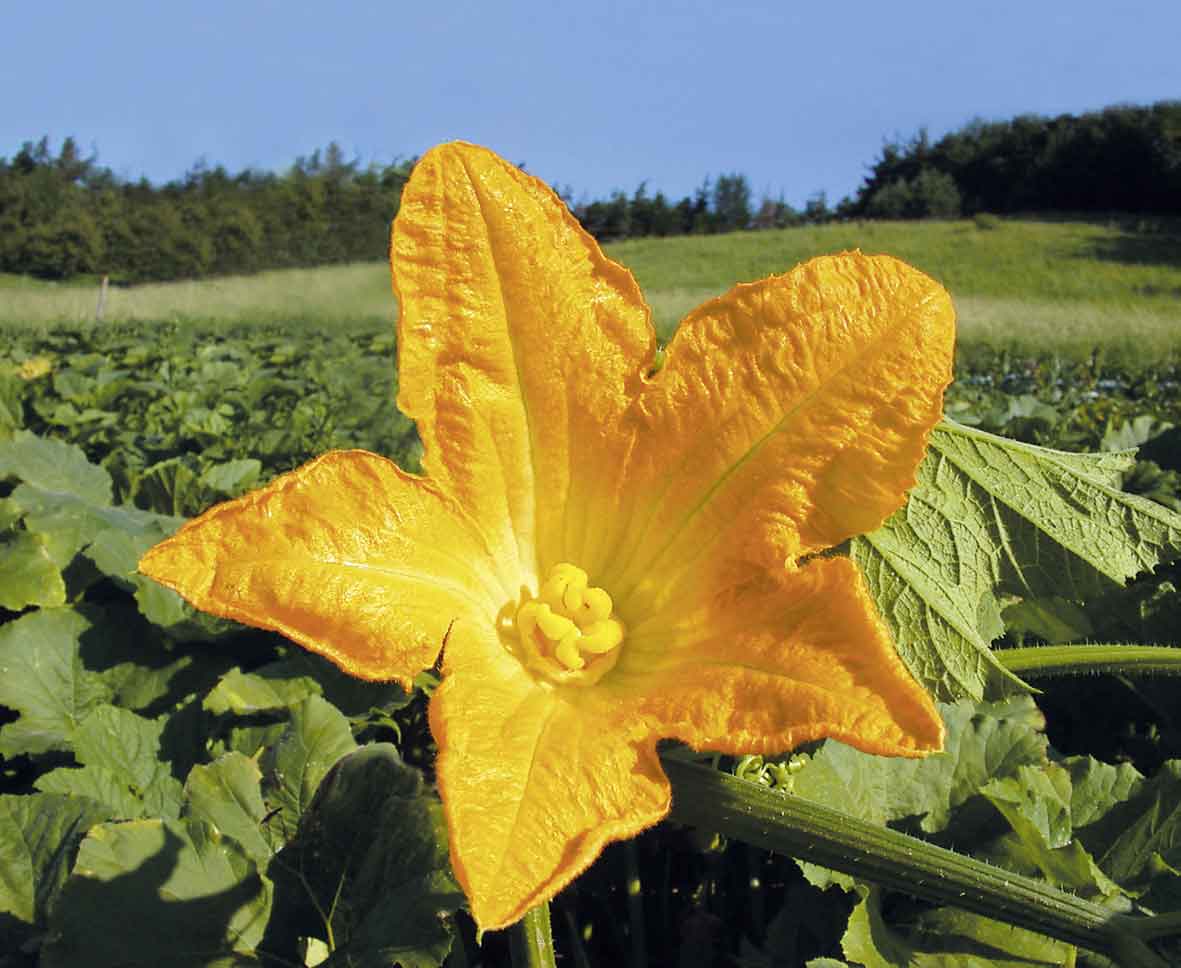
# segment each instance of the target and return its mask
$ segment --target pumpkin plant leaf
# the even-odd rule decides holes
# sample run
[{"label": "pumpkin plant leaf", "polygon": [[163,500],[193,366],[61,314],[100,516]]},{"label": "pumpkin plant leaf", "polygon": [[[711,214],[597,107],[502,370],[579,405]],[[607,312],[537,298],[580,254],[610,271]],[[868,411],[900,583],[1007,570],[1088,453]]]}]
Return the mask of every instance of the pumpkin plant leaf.
[{"label": "pumpkin plant leaf", "polygon": [[147,620],[167,630],[174,637],[184,639],[208,639],[217,637],[237,628],[234,623],[197,611],[187,604],[177,593],[138,573],[135,566],[145,550],[174,532],[181,521],[156,515],[146,515],[132,527],[108,528],[95,534],[85,554],[99,570],[133,593],[138,608]]},{"label": "pumpkin plant leaf", "polygon": [[[74,870],[52,912],[46,942],[41,951],[41,968],[67,968],[83,964],[96,968],[153,968],[163,964],[185,968],[258,964],[253,954],[262,937],[271,911],[272,887],[240,846],[205,822],[150,819],[95,826],[82,842]],[[134,930],[119,930],[115,924],[134,925]]]},{"label": "pumpkin plant leaf", "polygon": [[0,705],[7,706],[20,714],[17,720],[0,728],[0,755],[9,757],[22,753],[38,753],[69,748],[81,722],[90,711],[111,698],[112,690],[99,674],[85,668],[80,657],[80,638],[86,634],[102,634],[87,616],[76,610],[52,609],[28,613],[0,628]]},{"label": "pumpkin plant leaf", "polygon": [[294,835],[302,816],[327,772],[341,757],[357,748],[348,721],[340,711],[319,696],[311,696],[292,709],[289,722],[276,743],[268,748],[262,762],[263,774],[263,797],[268,806],[280,810],[271,822],[285,841]]},{"label": "pumpkin plant leaf", "polygon": [[381,743],[363,747],[341,759],[324,779],[301,820],[296,838],[282,851],[271,871],[276,879],[277,907],[292,924],[308,925],[327,917],[329,923],[315,934],[334,938],[337,946],[325,964],[334,968],[378,968],[395,963],[407,968],[436,968],[447,955],[455,932],[450,916],[466,902],[451,873],[441,804],[424,786],[419,772],[404,763],[393,745]]},{"label": "pumpkin plant leaf", "polygon": [[[1110,789],[1127,794],[1121,801],[1110,800],[1106,811],[1101,806],[1093,811],[1093,819],[1079,830],[1078,837],[1093,854],[1098,864],[1111,878],[1130,890],[1143,890],[1157,872],[1181,870],[1181,760],[1169,760],[1149,779],[1133,778],[1126,767],[1119,773],[1113,766],[1102,770],[1103,780],[1111,783]],[[1098,782],[1092,778],[1091,785],[1098,786]]]},{"label": "pumpkin plant leaf", "polygon": [[19,796],[0,795],[0,949],[14,951],[33,934],[43,931],[49,908],[67,877],[78,845],[90,826],[110,818],[106,806],[84,797],[39,793]]},{"label": "pumpkin plant leaf", "polygon": [[1012,870],[1044,878],[1055,885],[1083,896],[1111,897],[1120,894],[1120,888],[1105,875],[1080,841],[1074,837],[1071,809],[1072,792],[1069,772],[1057,764],[1047,763],[1040,766],[1022,765],[1011,775],[991,780],[981,788],[981,793],[1005,818],[1012,830],[985,848],[984,853],[993,861]]},{"label": "pumpkin plant leaf", "polygon": [[75,445],[21,431],[8,441],[0,442],[0,479],[17,478],[42,490],[78,497],[92,505],[110,505],[112,496],[111,476],[102,468],[89,462],[81,449]]},{"label": "pumpkin plant leaf", "polygon": [[229,670],[206,696],[203,702],[204,708],[215,714],[245,715],[283,709],[297,704],[311,696],[322,694],[321,686],[308,675],[289,674],[287,663],[281,660],[244,674],[239,667]]},{"label": "pumpkin plant leaf", "polygon": [[263,868],[275,851],[263,831],[266,812],[260,789],[261,773],[255,761],[237,752],[229,752],[212,763],[194,766],[185,782],[182,815],[207,821],[223,833],[237,841],[251,858]]},{"label": "pumpkin plant leaf", "polygon": [[949,908],[937,908],[919,913],[904,926],[889,923],[883,912],[882,893],[877,887],[863,890],[862,898],[850,917],[848,928],[841,942],[844,956],[867,968],[1005,968],[1059,968],[1074,961],[1074,947],[1030,931],[967,912]]},{"label": "pumpkin plant leaf", "polygon": [[947,730],[944,749],[939,755],[921,759],[884,758],[866,754],[838,741],[827,740],[795,775],[790,786],[794,794],[830,805],[858,818],[881,823],[901,822],[929,835],[946,829],[952,813],[974,797],[989,777],[1005,777],[1024,765],[1045,763],[1047,742],[1039,727],[1044,724],[1030,697],[1022,696],[1006,703],[973,703],[965,701],[939,707]]},{"label": "pumpkin plant leaf", "polygon": [[180,814],[181,785],[171,774],[169,765],[159,758],[162,735],[166,725],[164,720],[149,720],[130,711],[105,704],[93,709],[81,723],[74,739],[74,754],[82,766],[78,769],[66,767],[55,769],[38,778],[36,786],[46,792],[68,793],[79,790],[107,804],[122,818],[155,817],[174,819]]},{"label": "pumpkin plant leaf", "polygon": [[1009,691],[1022,685],[998,662],[989,645],[1002,633],[1001,595],[1078,600],[1112,591],[1133,576],[1181,555],[1181,516],[1150,500],[1120,491],[1115,474],[1131,465],[1129,454],[1073,454],[1009,440],[945,420],[930,435],[929,448],[906,506],[875,532],[851,540],[850,553],[862,571],[909,669],[941,699],[980,698],[988,692]]},{"label": "pumpkin plant leaf", "polygon": [[27,531],[22,531],[0,539],[0,607],[17,613],[31,606],[56,607],[66,603],[66,588],[59,565],[55,562],[43,536]]},{"label": "pumpkin plant leaf", "polygon": [[[966,700],[939,707],[947,730],[943,753],[921,760],[876,757],[829,739],[799,768],[790,781],[791,793],[825,804],[862,819],[953,843],[958,847],[975,842],[992,827],[994,836],[1004,830],[995,823],[993,808],[979,796],[980,787],[991,777],[1006,777],[1023,766],[1046,763],[1047,742],[1040,729],[1044,722],[1028,695],[1003,703],[974,704]],[[850,890],[854,879],[806,862],[799,863],[809,881],[822,889],[835,882]]]}]

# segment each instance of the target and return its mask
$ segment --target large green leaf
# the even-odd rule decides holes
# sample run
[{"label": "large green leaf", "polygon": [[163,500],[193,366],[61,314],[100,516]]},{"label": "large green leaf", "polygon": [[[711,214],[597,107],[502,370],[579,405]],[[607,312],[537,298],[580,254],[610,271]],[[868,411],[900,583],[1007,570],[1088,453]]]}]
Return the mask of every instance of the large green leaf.
[{"label": "large green leaf", "polygon": [[866,968],[1058,968],[1074,962],[1074,948],[1024,929],[946,907],[924,911],[908,921],[905,927],[888,923],[883,914],[880,890],[868,889],[851,915],[842,946],[845,956]]},{"label": "large green leaf", "polygon": [[[327,774],[302,819],[295,839],[280,855],[275,867],[276,890],[282,901],[276,905],[293,932],[306,934],[320,912],[330,912],[334,953],[324,964],[333,968],[384,968],[395,963],[407,968],[436,968],[449,952],[454,930],[450,917],[465,901],[450,872],[446,833],[439,802],[423,786],[419,772],[403,763],[392,744],[373,744],[347,755]],[[325,925],[311,933],[329,938]]]},{"label": "large green leaf", "polygon": [[0,729],[0,755],[7,756],[69,748],[81,722],[90,711],[111,698],[112,688],[100,675],[85,668],[80,655],[81,636],[106,634],[85,615],[75,610],[55,609],[32,612],[0,628],[0,704],[19,712],[20,718]]},{"label": "large green leaf", "polygon": [[1104,811],[1101,806],[1093,810],[1091,821],[1079,831],[1079,837],[1093,854],[1101,868],[1118,883],[1134,890],[1144,890],[1161,865],[1181,871],[1181,760],[1172,760],[1165,763],[1154,777],[1128,783],[1129,775],[1113,777],[1115,789],[1126,792],[1126,797],[1119,801],[1111,800]]},{"label": "large green leaf", "polygon": [[214,499],[221,499],[236,497],[257,485],[262,468],[261,462],[253,458],[243,458],[210,465],[203,470],[198,481]]},{"label": "large green leaf", "polygon": [[109,527],[94,534],[84,553],[102,573],[133,593],[138,608],[148,621],[167,630],[170,636],[184,640],[217,638],[239,628],[235,623],[195,610],[174,591],[138,573],[137,566],[140,557],[151,547],[172,534],[183,521],[179,519],[140,512],[141,517],[120,527]]},{"label": "large green leaf", "polygon": [[[1005,831],[993,807],[979,797],[980,787],[992,777],[1007,777],[1026,765],[1046,763],[1046,739],[1039,729],[1044,724],[1030,697],[1022,696],[1005,703],[977,705],[965,700],[940,708],[946,727],[945,749],[940,754],[923,759],[888,758],[870,755],[835,741],[826,741],[789,780],[793,794],[827,805],[855,817],[927,835],[935,834],[965,850]],[[822,889],[835,882],[850,890],[854,879],[805,862],[800,864],[810,882]]]},{"label": "large green leaf", "polygon": [[1005,818],[1012,830],[985,848],[982,852],[995,863],[1023,873],[1044,878],[1056,886],[1083,896],[1111,897],[1120,894],[1119,887],[1104,875],[1082,843],[1074,837],[1071,812],[1072,786],[1068,771],[1054,762],[1038,766],[1022,766],[1012,775],[992,779],[981,788],[981,792]]},{"label": "large green leaf", "polygon": [[0,442],[0,479],[17,478],[39,489],[79,497],[91,505],[111,504],[111,480],[106,471],[90,463],[81,449],[74,445],[51,439],[39,437],[26,431],[17,433],[11,440]]},{"label": "large green leaf", "polygon": [[322,694],[321,686],[310,675],[288,674],[288,663],[280,661],[261,668],[252,673],[244,673],[238,668],[230,669],[206,696],[204,702],[204,707],[214,714],[231,713],[241,715],[283,709],[297,704],[310,696]]},{"label": "large green leaf", "polygon": [[260,867],[265,867],[274,852],[271,840],[263,831],[266,812],[260,789],[261,773],[255,761],[237,752],[229,752],[210,764],[194,766],[185,782],[183,815],[207,821],[224,834],[233,838]]},{"label": "large green leaf", "polygon": [[50,916],[49,931],[41,956],[41,968],[159,968],[201,968],[259,964],[253,953],[261,940],[271,909],[272,887],[238,845],[201,821],[166,821],[153,819],[99,825],[82,841],[75,868]]},{"label": "large green leaf", "polygon": [[117,507],[95,503],[75,494],[55,492],[23,482],[14,489],[9,501],[23,513],[27,530],[43,535],[53,550],[55,561],[63,568],[81,550],[86,547],[101,533],[109,529],[134,534],[155,529],[154,533],[164,536],[171,533],[183,522],[130,507]]},{"label": "large green leaf", "polygon": [[105,802],[120,818],[159,817],[174,819],[180,814],[181,785],[171,774],[170,765],[160,759],[161,737],[167,724],[165,720],[148,720],[130,711],[107,705],[101,705],[92,710],[81,723],[74,739],[74,752],[82,768],[58,768],[38,778],[36,785],[42,791],[64,793],[76,792]]},{"label": "large green leaf", "polygon": [[0,916],[0,950],[14,950],[36,929],[43,929],[48,912],[72,865],[76,848],[90,827],[111,817],[105,806],[83,797],[69,797],[52,794],[34,794],[21,796],[0,796],[0,914],[8,914],[17,923],[12,924]]},{"label": "large green leaf", "polygon": [[263,665],[245,674],[239,669],[229,670],[205,699],[205,707],[214,714],[232,713],[240,715],[279,710],[295,705],[312,695],[321,695],[350,718],[362,718],[375,709],[387,714],[403,707],[412,697],[394,683],[366,682],[349,676],[324,658],[299,650],[292,655]]},{"label": "large green leaf", "polygon": [[890,758],[870,755],[836,741],[826,741],[792,779],[791,788],[794,794],[825,804],[862,819],[883,823],[908,820],[924,833],[937,833],[947,827],[952,813],[978,794],[980,787],[990,779],[1008,776],[1027,764],[1045,763],[1047,743],[1039,728],[1044,724],[1031,699],[1022,695],[1006,703],[975,704],[965,700],[940,707],[947,732],[942,753],[923,759]]},{"label": "large green leaf", "polygon": [[85,554],[102,572],[133,591],[137,605],[148,621],[165,628],[179,625],[193,618],[193,611],[177,593],[139,574],[136,569],[139,558],[152,546],[176,530],[162,523],[135,532],[115,529],[107,529],[97,534]]},{"label": "large green leaf", "polygon": [[[0,473],[22,479],[5,503],[23,517],[28,534],[13,545],[9,556],[7,545],[0,548],[0,580],[4,577],[9,557],[18,556],[12,564],[23,576],[21,581],[0,581],[0,604],[15,611],[31,604],[61,605],[66,597],[60,573],[82,550],[100,571],[134,592],[138,607],[152,623],[175,630],[184,637],[206,637],[224,632],[231,624],[199,616],[174,592],[136,573],[137,560],[146,550],[174,532],[184,520],[131,507],[110,507],[110,478],[106,471],[88,463],[79,449],[28,434],[0,448]],[[257,473],[257,462],[242,461],[213,476],[214,481],[233,483]],[[5,446],[12,452],[4,463]]]},{"label": "large green leaf", "polygon": [[1128,763],[1112,764],[1105,763],[1088,756],[1078,756],[1065,759],[1062,765],[1071,773],[1071,813],[1072,825],[1076,830],[1100,821],[1114,806],[1128,799],[1142,785],[1143,777],[1135,767]]},{"label": "large green leaf", "polygon": [[31,606],[62,606],[66,600],[66,587],[59,567],[42,537],[24,530],[8,536],[0,537],[0,607],[17,613]]},{"label": "large green leaf", "polygon": [[991,652],[990,644],[1003,630],[1000,596],[1084,598],[1110,591],[1131,577],[1181,555],[1181,516],[1151,501],[1119,491],[1116,475],[1131,464],[1128,454],[1077,455],[1024,444],[945,421],[931,433],[929,450],[906,506],[875,532],[852,540],[849,553],[857,561],[911,671],[941,699],[980,698],[987,692],[1017,685]]},{"label": "large green leaf", "polygon": [[278,741],[268,749],[263,760],[264,783],[263,788],[264,799],[269,807],[278,809],[279,813],[271,821],[286,841],[292,837],[317,788],[329,770],[341,757],[357,748],[348,721],[340,711],[319,696],[312,696],[292,708],[290,719]]}]

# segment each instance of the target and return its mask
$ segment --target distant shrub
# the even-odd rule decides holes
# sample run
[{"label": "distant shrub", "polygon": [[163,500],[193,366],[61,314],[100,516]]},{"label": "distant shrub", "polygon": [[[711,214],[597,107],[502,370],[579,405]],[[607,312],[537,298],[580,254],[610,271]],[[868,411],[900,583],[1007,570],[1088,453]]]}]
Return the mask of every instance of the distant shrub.
[{"label": "distant shrub", "polygon": [[954,179],[945,173],[933,169],[925,168],[912,179],[896,179],[879,188],[872,196],[866,206],[866,213],[870,218],[887,219],[916,219],[932,217],[955,217],[961,213],[962,199]]},{"label": "distant shrub", "polygon": [[958,217],[962,210],[962,197],[955,180],[950,174],[926,167],[913,180],[910,185],[912,196],[911,205],[912,217],[918,218],[931,217]]},{"label": "distant shrub", "polygon": [[898,179],[879,188],[869,200],[866,206],[866,213],[870,218],[881,219],[901,219],[909,217],[912,195],[910,184],[905,179]]},{"label": "distant shrub", "polygon": [[20,248],[17,261],[29,274],[48,279],[65,279],[76,275],[98,271],[104,250],[103,236],[93,218],[84,211],[62,212],[52,220],[26,228],[18,237]]},{"label": "distant shrub", "polygon": [[976,214],[973,218],[973,222],[976,228],[980,230],[994,230],[1000,227],[1001,223],[1000,217],[992,213],[984,212]]}]

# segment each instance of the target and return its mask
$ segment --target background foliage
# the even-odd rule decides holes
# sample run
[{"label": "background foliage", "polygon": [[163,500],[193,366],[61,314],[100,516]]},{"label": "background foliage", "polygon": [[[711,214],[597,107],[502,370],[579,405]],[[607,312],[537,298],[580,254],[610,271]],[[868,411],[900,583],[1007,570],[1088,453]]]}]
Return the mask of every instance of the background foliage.
[{"label": "background foliage", "polygon": [[924,130],[908,142],[888,143],[848,211],[873,217],[921,217],[929,215],[1030,212],[1122,212],[1152,214],[1181,213],[1181,101],[1164,101],[1145,107],[1118,105],[1097,112],[1048,118],[1026,115],[1000,122],[977,120],[932,144]]},{"label": "background foliage", "polygon": [[[0,271],[56,280],[89,274],[109,275],[119,283],[190,278],[277,268],[333,264],[368,259],[383,249],[413,159],[366,166],[346,158],[336,143],[299,158],[286,173],[238,172],[199,162],[181,179],[162,186],[122,180],[67,138],[55,155],[46,138],[24,144],[12,158],[0,158]],[[1001,122],[975,121],[932,144],[924,131],[908,142],[887,143],[856,196],[831,207],[823,194],[811,198],[801,212],[780,197],[755,199],[747,178],[737,171],[705,179],[693,194],[674,200],[642,183],[630,195],[619,190],[606,199],[576,199],[570,187],[560,191],[584,226],[600,240],[720,233],[821,223],[839,218],[908,219],[983,213],[1085,213],[1118,211],[1140,215],[1181,214],[1181,100],[1144,107],[1119,106],[1077,116],[1023,117]],[[1172,231],[1148,221],[1144,231]]]},{"label": "background foliage", "polygon": [[[504,941],[490,936],[479,949],[447,866],[437,802],[429,786],[432,745],[424,717],[429,675],[412,698],[394,687],[353,682],[278,637],[195,614],[170,592],[134,574],[137,555],[187,517],[332,447],[364,446],[416,468],[420,448],[412,425],[394,409],[393,340],[387,330],[335,334],[264,326],[208,332],[156,324],[12,334],[0,354],[0,865],[16,875],[0,878],[0,949],[3,968],[63,965],[293,965],[411,965],[505,963]],[[1175,681],[1090,677],[1046,682],[1038,697],[948,701],[949,753],[920,764],[869,757],[834,743],[817,744],[784,760],[749,758],[720,764],[747,779],[913,833],[1113,905],[1175,909],[1181,846],[1175,810],[1181,737]],[[901,896],[701,832],[664,824],[630,844],[616,845],[553,905],[558,945],[572,964],[795,966],[950,964],[970,954],[982,966],[1104,964],[1055,941]],[[961,358],[946,409],[958,422],[1026,442],[1108,454],[1095,463],[1111,486],[1181,508],[1181,384],[1176,367],[1019,357],[978,347]],[[1153,643],[1181,641],[1176,564],[1086,593],[1028,585],[970,620],[1000,646],[1093,639]],[[134,933],[109,931],[112,909],[146,927]]]}]

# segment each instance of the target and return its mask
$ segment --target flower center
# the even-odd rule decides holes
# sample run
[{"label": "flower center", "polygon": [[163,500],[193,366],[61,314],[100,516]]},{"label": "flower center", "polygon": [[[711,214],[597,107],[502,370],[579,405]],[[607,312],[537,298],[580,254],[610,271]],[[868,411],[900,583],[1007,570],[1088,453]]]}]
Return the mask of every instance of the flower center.
[{"label": "flower center", "polygon": [[514,623],[521,645],[523,662],[533,670],[560,684],[577,683],[587,685],[596,682],[615,665],[624,635],[624,625],[612,615],[613,605],[610,595],[604,590],[590,585],[587,573],[570,563],[559,563],[551,569],[536,598],[524,601],[517,610]]}]

